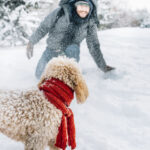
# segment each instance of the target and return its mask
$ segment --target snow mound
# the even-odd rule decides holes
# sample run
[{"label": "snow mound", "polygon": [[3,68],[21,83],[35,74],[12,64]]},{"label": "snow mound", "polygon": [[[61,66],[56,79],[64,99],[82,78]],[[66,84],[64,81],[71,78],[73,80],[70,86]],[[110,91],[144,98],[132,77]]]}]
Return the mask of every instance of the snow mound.
[{"label": "snow mound", "polygon": [[[89,53],[84,40],[81,47],[81,59],[80,64],[90,91],[90,95],[86,103],[82,105],[77,105],[75,101],[73,102],[71,106],[75,114],[77,137],[77,150],[131,150],[149,150],[150,144],[150,100],[150,77],[149,79],[150,71],[150,58],[149,60],[150,52],[149,50],[150,46],[149,38],[150,39],[149,29],[131,28],[122,28],[118,29],[115,29],[103,31],[99,33],[99,37],[101,44],[101,48],[107,63],[112,66],[116,67],[115,71],[105,74],[100,71],[96,66]],[[34,78],[34,72],[37,62],[45,48],[45,43],[42,42],[35,47],[34,56],[31,60],[27,60],[25,53],[25,47],[0,47],[0,89],[24,89],[36,85],[38,81]],[[1,150],[24,150],[23,144],[11,140],[0,133],[0,142]]]}]

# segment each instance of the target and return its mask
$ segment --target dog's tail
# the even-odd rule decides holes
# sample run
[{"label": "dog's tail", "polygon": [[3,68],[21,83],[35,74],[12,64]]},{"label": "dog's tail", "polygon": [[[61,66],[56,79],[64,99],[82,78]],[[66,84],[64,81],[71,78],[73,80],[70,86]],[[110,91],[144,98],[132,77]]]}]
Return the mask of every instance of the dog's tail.
[{"label": "dog's tail", "polygon": [[0,94],[7,94],[9,92],[6,90],[1,90],[0,88]]},{"label": "dog's tail", "polygon": [[1,90],[0,91],[0,95],[7,93],[5,92],[7,91]]},{"label": "dog's tail", "polygon": [[6,94],[7,96],[7,92],[4,90],[0,90],[0,101]]}]

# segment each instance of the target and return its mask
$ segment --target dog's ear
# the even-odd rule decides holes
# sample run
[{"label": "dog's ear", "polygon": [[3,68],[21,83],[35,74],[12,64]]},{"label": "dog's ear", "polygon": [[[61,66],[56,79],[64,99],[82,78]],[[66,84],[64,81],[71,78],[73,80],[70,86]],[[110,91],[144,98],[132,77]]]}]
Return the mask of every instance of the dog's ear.
[{"label": "dog's ear", "polygon": [[79,103],[84,103],[88,96],[89,95],[88,88],[85,81],[80,73],[77,78],[77,83],[75,89],[76,96],[78,104]]}]

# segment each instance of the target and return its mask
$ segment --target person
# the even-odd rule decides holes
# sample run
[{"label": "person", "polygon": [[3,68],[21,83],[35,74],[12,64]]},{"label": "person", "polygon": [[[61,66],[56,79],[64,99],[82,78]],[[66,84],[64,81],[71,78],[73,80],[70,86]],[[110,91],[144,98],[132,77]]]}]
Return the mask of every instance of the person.
[{"label": "person", "polygon": [[43,53],[37,65],[35,76],[39,79],[47,63],[51,58],[56,57],[60,55],[65,55],[70,58],[75,58],[78,63],[80,59],[80,44],[86,37],[86,40],[89,51],[97,65],[103,72],[107,72],[112,70],[116,68],[106,65],[106,63],[103,57],[103,55],[101,51],[97,33],[97,26],[99,25],[99,21],[97,15],[97,0],[61,0],[59,4],[60,7],[56,9],[45,18],[37,29],[31,36],[29,39],[29,42],[27,46],[27,57],[30,59],[33,55],[33,49],[35,44],[39,42],[39,40],[45,36],[48,33],[47,46],[46,50]]}]

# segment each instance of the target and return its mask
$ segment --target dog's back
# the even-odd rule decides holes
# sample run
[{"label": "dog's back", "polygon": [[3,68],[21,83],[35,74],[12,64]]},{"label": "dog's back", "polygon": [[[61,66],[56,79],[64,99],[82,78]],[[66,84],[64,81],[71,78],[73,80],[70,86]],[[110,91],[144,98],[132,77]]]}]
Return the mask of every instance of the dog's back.
[{"label": "dog's back", "polygon": [[[55,125],[56,127],[52,128],[56,130],[50,132],[56,132],[59,121],[60,123],[61,117],[62,115],[60,111],[56,109],[53,105],[48,102],[42,92],[41,92],[37,89],[33,89],[35,90],[21,91],[0,91],[0,132],[1,132],[13,139],[14,139],[18,141],[25,141],[25,139],[24,139],[27,135],[36,131],[43,126],[47,127]],[[59,119],[55,121],[54,117]]]}]

